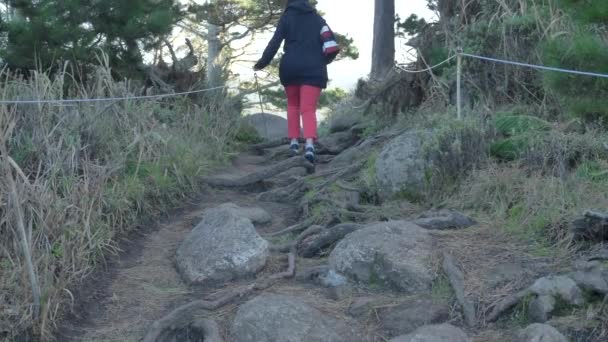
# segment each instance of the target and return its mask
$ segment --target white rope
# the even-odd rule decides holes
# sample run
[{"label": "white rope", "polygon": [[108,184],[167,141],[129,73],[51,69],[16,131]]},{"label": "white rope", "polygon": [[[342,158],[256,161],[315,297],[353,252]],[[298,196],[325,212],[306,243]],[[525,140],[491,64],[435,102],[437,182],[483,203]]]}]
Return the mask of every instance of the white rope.
[{"label": "white rope", "polygon": [[599,77],[604,78],[608,78],[608,74],[604,74],[592,72],[572,70],[568,69],[554,67],[550,67],[518,62],[504,60],[493,58],[480,56],[471,54],[464,53],[461,55],[468,57],[483,60],[500,63],[526,67],[544,70],[566,73],[581,75]]},{"label": "white rope", "polygon": [[421,73],[430,71],[448,62],[457,57],[457,55],[453,55],[445,60],[433,66],[420,70],[411,70],[407,69],[399,64],[394,65],[402,71],[408,73]]},{"label": "white rope", "polygon": [[167,97],[172,97],[191,94],[207,92],[208,91],[229,88],[228,86],[219,86],[215,87],[197,90],[183,92],[152,95],[141,96],[123,97],[98,98],[84,99],[74,99],[52,100],[0,100],[0,104],[55,104],[72,103],[95,102],[102,102],[115,101],[130,100],[151,99]]}]

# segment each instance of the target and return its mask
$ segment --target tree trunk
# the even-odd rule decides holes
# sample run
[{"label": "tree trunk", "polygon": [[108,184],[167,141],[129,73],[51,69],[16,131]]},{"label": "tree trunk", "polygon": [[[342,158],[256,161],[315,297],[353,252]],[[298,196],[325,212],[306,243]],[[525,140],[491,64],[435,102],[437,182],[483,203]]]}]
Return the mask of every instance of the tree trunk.
[{"label": "tree trunk", "polygon": [[221,80],[221,62],[220,64],[221,42],[219,36],[220,32],[220,28],[216,25],[209,23],[208,26],[208,44],[207,71],[207,81],[209,87],[215,87],[220,86]]},{"label": "tree trunk", "polygon": [[373,37],[372,63],[370,79],[375,80],[380,80],[393,68],[395,59],[395,0],[375,0],[374,26]]}]

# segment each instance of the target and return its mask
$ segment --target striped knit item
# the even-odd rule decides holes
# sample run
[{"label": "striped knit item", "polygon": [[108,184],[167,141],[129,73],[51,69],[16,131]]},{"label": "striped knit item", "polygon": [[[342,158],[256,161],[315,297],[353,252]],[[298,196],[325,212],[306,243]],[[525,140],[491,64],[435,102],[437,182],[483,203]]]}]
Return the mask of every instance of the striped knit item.
[{"label": "striped knit item", "polygon": [[337,55],[340,50],[339,46],[335,39],[334,33],[331,30],[328,25],[324,25],[321,30],[321,39],[323,43],[323,53],[327,56],[333,56]]}]

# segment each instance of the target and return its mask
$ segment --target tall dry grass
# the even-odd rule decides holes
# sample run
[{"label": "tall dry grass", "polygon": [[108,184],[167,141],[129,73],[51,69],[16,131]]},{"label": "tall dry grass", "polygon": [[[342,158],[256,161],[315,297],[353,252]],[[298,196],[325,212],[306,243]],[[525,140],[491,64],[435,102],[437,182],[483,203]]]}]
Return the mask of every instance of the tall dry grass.
[{"label": "tall dry grass", "polygon": [[[233,147],[231,143],[238,114],[216,93],[201,99],[203,105],[196,105],[184,98],[156,100],[50,104],[0,105],[0,339],[12,340],[18,336],[28,336],[43,340],[50,339],[60,316],[74,299],[71,290],[91,272],[104,256],[118,250],[114,239],[117,234],[133,227],[139,221],[177,204],[186,196],[200,189],[202,175],[224,160]],[[115,82],[104,59],[86,84],[77,84],[67,70],[52,75],[36,72],[26,79],[4,72],[0,74],[0,99],[59,99],[63,97],[90,98],[135,95],[130,82]]]}]

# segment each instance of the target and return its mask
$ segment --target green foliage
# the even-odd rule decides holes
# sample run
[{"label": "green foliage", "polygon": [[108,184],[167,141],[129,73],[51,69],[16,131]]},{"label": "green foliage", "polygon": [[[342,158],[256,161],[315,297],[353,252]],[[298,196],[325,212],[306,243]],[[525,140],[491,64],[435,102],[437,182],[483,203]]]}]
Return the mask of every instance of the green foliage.
[{"label": "green foliage", "polygon": [[236,141],[246,144],[256,144],[262,142],[263,140],[259,135],[255,128],[250,125],[244,124],[240,124],[237,129],[235,136]]},{"label": "green foliage", "polygon": [[22,15],[0,25],[0,30],[8,35],[8,42],[0,52],[2,58],[9,67],[30,70],[38,67],[49,68],[56,62],[72,61],[79,65],[95,62],[95,53],[100,49],[110,56],[112,66],[124,72],[130,71],[142,61],[142,50],[149,50],[159,44],[159,38],[171,32],[174,23],[178,21],[182,14],[176,0],[132,0],[128,1],[116,0],[97,1],[89,0],[85,1],[75,0],[59,1],[55,0],[27,1],[13,0],[10,7]]},{"label": "green foliage", "polygon": [[570,10],[573,16],[584,23],[608,23],[608,2],[601,0],[558,0],[558,3],[564,8]]},{"label": "green foliage", "polygon": [[526,134],[522,135],[516,136],[499,140],[491,144],[490,149],[490,154],[495,158],[502,160],[506,160],[510,161],[515,160],[519,158],[525,154],[525,152],[529,150],[533,144],[531,140],[535,139],[536,135],[534,134]]},{"label": "green foliage", "polygon": [[494,124],[497,132],[506,136],[512,136],[530,132],[534,132],[547,131],[551,129],[551,127],[549,123],[539,118],[533,116],[519,115],[497,115]]},{"label": "green foliage", "polygon": [[413,36],[422,33],[424,29],[428,24],[424,18],[420,18],[415,14],[411,14],[410,16],[402,21],[398,15],[396,17],[396,32],[398,36],[405,37],[406,35]]}]

